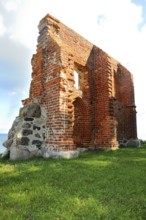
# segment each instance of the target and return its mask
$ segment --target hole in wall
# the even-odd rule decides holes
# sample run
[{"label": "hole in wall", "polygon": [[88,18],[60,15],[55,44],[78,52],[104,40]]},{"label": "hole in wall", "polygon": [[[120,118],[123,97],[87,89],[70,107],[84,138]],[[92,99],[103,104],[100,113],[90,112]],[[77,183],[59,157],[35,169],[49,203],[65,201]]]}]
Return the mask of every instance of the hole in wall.
[{"label": "hole in wall", "polygon": [[85,72],[87,71],[85,66],[82,66],[76,63],[74,63],[74,83],[75,81],[74,85],[76,89],[81,90],[82,90],[83,86],[83,85],[85,82]]},{"label": "hole in wall", "polygon": [[74,71],[74,83],[75,81],[74,85],[76,89],[80,89],[79,82],[79,75],[77,71],[75,69]]}]

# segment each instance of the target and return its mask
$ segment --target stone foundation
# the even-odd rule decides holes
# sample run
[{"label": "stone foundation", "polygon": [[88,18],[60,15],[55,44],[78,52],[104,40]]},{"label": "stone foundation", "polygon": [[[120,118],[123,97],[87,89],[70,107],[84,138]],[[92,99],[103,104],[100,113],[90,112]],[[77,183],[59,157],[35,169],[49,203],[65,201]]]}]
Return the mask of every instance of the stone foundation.
[{"label": "stone foundation", "polygon": [[21,160],[28,159],[34,157],[55,158],[69,158],[78,156],[78,151],[70,151],[66,152],[60,151],[53,146],[46,146],[46,145],[45,141],[48,135],[46,127],[46,113],[45,109],[38,104],[36,103],[31,103],[20,109],[20,111],[19,116],[15,119],[11,129],[10,130],[8,134],[8,140],[6,140],[3,144],[7,149],[8,150],[4,153],[2,157],[5,158],[9,158],[12,160]]}]

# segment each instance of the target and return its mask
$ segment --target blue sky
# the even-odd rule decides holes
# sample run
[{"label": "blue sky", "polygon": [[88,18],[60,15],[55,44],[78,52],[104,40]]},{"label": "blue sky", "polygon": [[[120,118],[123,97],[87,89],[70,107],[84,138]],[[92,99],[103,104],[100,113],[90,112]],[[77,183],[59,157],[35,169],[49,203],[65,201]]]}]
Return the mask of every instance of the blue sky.
[{"label": "blue sky", "polygon": [[146,121],[146,103],[144,99],[146,92],[146,64],[145,66],[146,58],[146,0],[24,0],[1,0],[0,3],[0,133],[4,133],[8,131],[18,113],[21,106],[21,100],[28,97],[29,88],[31,77],[31,59],[32,55],[35,51],[36,47],[38,32],[37,26],[40,19],[48,13],[51,14],[76,31],[90,41],[105,51],[119,61],[133,73],[135,88],[135,95],[137,110],[138,137],[141,138],[146,139],[146,131],[145,127]]}]

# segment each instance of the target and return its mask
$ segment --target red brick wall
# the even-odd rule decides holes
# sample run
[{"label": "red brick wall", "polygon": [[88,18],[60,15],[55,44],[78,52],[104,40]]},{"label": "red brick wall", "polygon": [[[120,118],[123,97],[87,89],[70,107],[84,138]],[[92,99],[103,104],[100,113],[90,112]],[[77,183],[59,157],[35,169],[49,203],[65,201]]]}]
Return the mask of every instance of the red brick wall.
[{"label": "red brick wall", "polygon": [[115,105],[115,113],[118,123],[119,121],[118,132],[118,139],[124,139],[122,138],[128,139],[133,138],[137,138],[136,125],[136,109],[134,97],[134,93],[133,78],[130,72],[123,67],[123,66],[119,64],[116,72],[115,73],[115,84],[116,92],[115,96],[116,100]]},{"label": "red brick wall", "polygon": [[[75,32],[51,16],[48,15],[40,21],[38,42],[36,54],[32,57],[32,80],[30,88],[30,94],[29,98],[23,101],[24,104],[37,99],[40,104],[45,107],[47,114],[46,144],[54,147],[57,149],[72,149],[77,146],[108,147],[113,147],[118,145],[118,139],[136,137],[136,122],[134,102],[134,96],[133,81],[130,73],[120,64],[100,49],[92,44]],[[75,80],[74,71],[78,72],[79,84],[79,90],[75,86]]]}]

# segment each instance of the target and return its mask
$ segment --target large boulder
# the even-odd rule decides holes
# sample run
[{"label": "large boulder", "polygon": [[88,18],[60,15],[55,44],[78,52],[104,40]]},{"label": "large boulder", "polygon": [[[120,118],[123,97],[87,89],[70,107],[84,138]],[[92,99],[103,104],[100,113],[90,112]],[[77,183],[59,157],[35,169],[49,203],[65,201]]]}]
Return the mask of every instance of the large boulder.
[{"label": "large boulder", "polygon": [[27,148],[23,147],[21,147],[21,148],[17,146],[14,146],[10,148],[10,160],[23,160],[31,158],[31,156]]},{"label": "large boulder", "polygon": [[14,146],[10,148],[10,160],[25,160],[33,157],[37,157],[42,156],[42,154],[40,150],[35,146],[31,146],[25,147],[27,146],[21,146],[20,148],[20,144],[19,146]]}]

